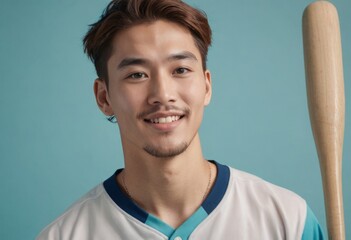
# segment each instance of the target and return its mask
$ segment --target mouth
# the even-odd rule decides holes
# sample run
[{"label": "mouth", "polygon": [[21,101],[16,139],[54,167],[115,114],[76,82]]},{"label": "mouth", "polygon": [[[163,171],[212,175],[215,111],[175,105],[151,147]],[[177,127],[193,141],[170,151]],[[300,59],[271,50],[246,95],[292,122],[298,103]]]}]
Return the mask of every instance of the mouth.
[{"label": "mouth", "polygon": [[174,116],[169,116],[156,118],[144,119],[145,122],[155,124],[165,124],[174,122],[178,121],[184,117],[184,115],[172,115]]}]

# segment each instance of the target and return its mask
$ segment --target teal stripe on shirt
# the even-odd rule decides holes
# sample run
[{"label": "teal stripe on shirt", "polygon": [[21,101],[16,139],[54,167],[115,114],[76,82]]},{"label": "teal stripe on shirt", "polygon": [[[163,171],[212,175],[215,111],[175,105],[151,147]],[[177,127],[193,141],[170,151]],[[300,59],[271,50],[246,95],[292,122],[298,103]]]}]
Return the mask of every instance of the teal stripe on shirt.
[{"label": "teal stripe on shirt", "polygon": [[175,229],[174,229],[170,226],[155,216],[154,216],[151,214],[149,214],[147,219],[145,223],[146,225],[150,226],[155,229],[162,233],[168,237],[171,236]]},{"label": "teal stripe on shirt", "polygon": [[322,240],[324,239],[322,231],[317,219],[311,209],[307,205],[307,211],[304,229],[302,236],[302,240]]}]

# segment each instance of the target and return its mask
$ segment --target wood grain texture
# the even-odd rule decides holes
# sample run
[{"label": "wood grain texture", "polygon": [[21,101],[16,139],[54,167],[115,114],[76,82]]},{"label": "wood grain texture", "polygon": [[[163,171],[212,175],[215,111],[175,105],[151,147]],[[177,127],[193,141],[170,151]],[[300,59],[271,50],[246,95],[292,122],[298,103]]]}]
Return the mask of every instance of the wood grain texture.
[{"label": "wood grain texture", "polygon": [[344,125],[345,105],[343,71],[341,41],[338,14],[336,8],[330,2],[324,1],[317,1],[306,7],[303,16],[303,38],[305,65],[307,94],[309,111],[311,124],[319,159],[322,178],[329,239],[338,240],[345,239],[344,213],[343,208],[342,185],[342,153],[344,133]]}]

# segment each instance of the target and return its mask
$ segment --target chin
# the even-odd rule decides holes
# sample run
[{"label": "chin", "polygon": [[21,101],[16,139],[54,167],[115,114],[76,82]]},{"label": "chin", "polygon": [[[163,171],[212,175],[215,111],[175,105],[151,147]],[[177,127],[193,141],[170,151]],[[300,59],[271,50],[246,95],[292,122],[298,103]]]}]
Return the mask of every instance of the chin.
[{"label": "chin", "polygon": [[184,142],[180,144],[178,144],[178,146],[166,149],[159,146],[155,146],[147,145],[143,148],[145,152],[146,152],[152,156],[158,158],[172,158],[177,156],[181,154],[186,151],[189,145],[188,143]]}]

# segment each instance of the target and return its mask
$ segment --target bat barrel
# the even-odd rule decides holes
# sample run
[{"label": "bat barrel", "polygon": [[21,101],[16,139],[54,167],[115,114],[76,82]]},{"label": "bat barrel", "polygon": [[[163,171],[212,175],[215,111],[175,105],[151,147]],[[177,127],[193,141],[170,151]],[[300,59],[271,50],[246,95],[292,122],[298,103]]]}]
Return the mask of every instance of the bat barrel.
[{"label": "bat barrel", "polygon": [[342,193],[342,151],[344,132],[344,123],[345,105],[343,72],[341,42],[338,16],[336,8],[330,2],[324,1],[316,1],[308,6],[305,10],[303,16],[303,38],[305,65],[307,96],[311,125],[319,159],[321,173],[322,177],[325,203],[328,231],[329,239],[338,240],[345,240],[344,217]]}]

